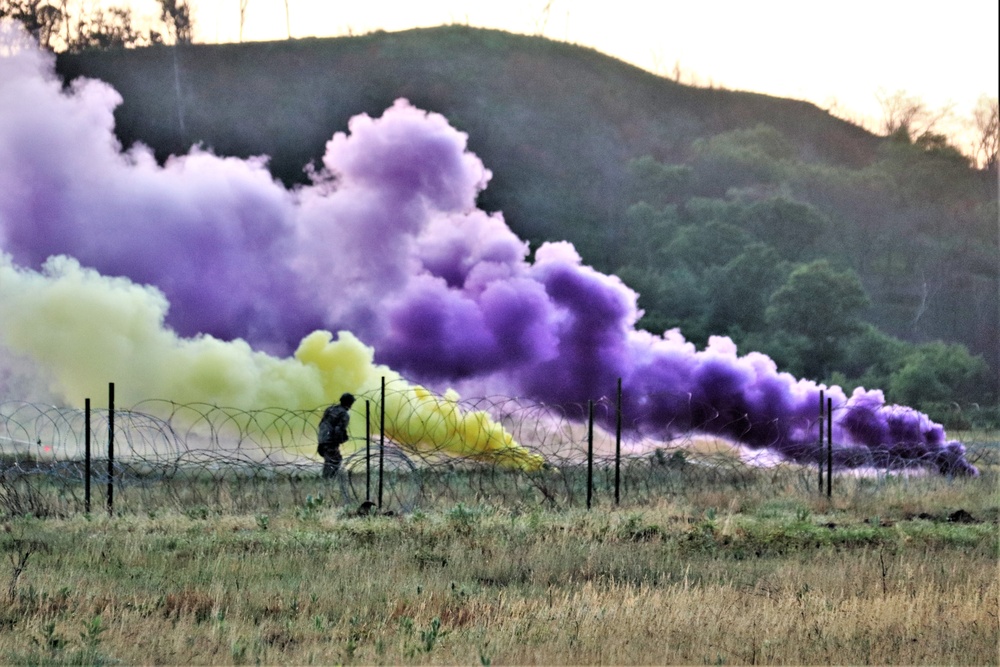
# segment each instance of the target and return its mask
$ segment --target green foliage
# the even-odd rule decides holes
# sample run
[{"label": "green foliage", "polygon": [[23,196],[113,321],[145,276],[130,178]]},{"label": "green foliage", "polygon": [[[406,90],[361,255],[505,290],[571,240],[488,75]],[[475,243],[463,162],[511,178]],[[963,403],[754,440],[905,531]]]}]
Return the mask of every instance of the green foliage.
[{"label": "green foliage", "polygon": [[[853,269],[838,269],[828,260],[804,261],[820,251],[819,241],[829,233],[834,222],[818,208],[784,193],[763,198],[729,199],[691,197],[678,206],[657,207],[643,200],[626,211],[628,262],[617,273],[640,294],[639,304],[644,313],[639,326],[655,333],[678,326],[694,342],[703,342],[710,333],[729,333],[744,351],[760,350],[777,360],[780,369],[802,376],[831,380],[850,389],[856,386],[885,389],[891,399],[920,407],[942,401],[942,393],[953,392],[953,400],[970,401],[983,397],[982,386],[977,386],[978,394],[965,392],[970,372],[988,385],[991,379],[958,357],[955,372],[940,373],[912,355],[913,346],[874,327],[863,319],[871,301]],[[914,269],[927,252],[907,239],[886,245],[871,266],[887,275]],[[779,145],[759,140],[774,136],[764,131],[729,135],[703,149],[721,150],[720,146],[756,146],[760,155],[789,159]],[[640,183],[635,190],[656,196],[649,183],[674,173],[647,155],[630,164],[631,173]],[[911,219],[912,226],[927,218],[927,211]],[[936,381],[923,383],[931,375]]]},{"label": "green foliage", "polygon": [[468,534],[472,532],[480,518],[481,511],[467,506],[459,502],[448,514],[449,524],[457,531],[464,534]]},{"label": "green foliage", "polygon": [[[848,384],[855,386],[863,386],[867,388],[887,388],[893,374],[898,371],[907,355],[912,351],[912,345],[886,334],[870,324],[866,324],[855,334],[844,339],[842,350],[843,358],[838,367],[845,381],[837,381],[848,389]],[[850,381],[845,378],[855,378]]]},{"label": "green foliage", "polygon": [[683,203],[683,210],[686,224],[697,224],[704,223],[710,220],[718,220],[734,224],[742,224],[744,204],[732,200],[697,196],[689,199]]},{"label": "green foliage", "polygon": [[80,634],[80,638],[86,650],[92,652],[96,652],[101,642],[101,636],[108,628],[102,624],[101,617],[98,615],[89,621],[83,623],[84,629]]},{"label": "green foliage", "polygon": [[771,246],[759,242],[748,245],[741,254],[722,266],[711,267],[706,273],[706,281],[710,287],[709,329],[720,332],[732,331],[736,326],[744,331],[760,331],[766,323],[765,313],[770,296],[786,277],[788,269]]},{"label": "green foliage", "polygon": [[829,220],[814,207],[808,204],[781,196],[751,203],[746,210],[746,225],[760,240],[774,248],[785,259],[794,260],[804,257],[811,252],[817,241],[830,225]]},{"label": "green foliage", "polygon": [[767,316],[770,323],[790,332],[802,334],[812,339],[825,339],[855,332],[862,328],[861,314],[870,303],[856,274],[850,270],[837,271],[827,260],[818,260],[798,267],[791,272],[786,282],[771,295]]},{"label": "green foliage", "polygon": [[627,168],[634,183],[632,195],[633,201],[648,202],[657,205],[662,205],[683,199],[689,192],[693,169],[688,165],[664,164],[659,162],[648,154],[630,161]]},{"label": "green foliage", "polygon": [[636,513],[627,517],[626,521],[620,525],[617,531],[617,535],[620,540],[635,542],[646,542],[654,540],[661,539],[666,536],[666,531],[656,524],[647,523],[641,514]]},{"label": "green foliage", "polygon": [[982,357],[973,355],[962,344],[948,344],[940,341],[915,345],[887,335],[870,325],[865,325],[860,332],[847,338],[842,350],[844,356],[839,368],[845,369],[832,374],[831,381],[842,386],[849,391],[858,386],[885,389],[888,401],[914,407],[929,414],[933,419],[951,428],[969,428],[973,420],[984,425],[994,423],[989,414],[976,415],[963,413],[961,405],[977,406],[979,401],[989,401],[992,397],[987,388],[991,380],[989,366]]},{"label": "green foliage", "polygon": [[665,261],[669,261],[665,254],[664,247],[675,235],[679,219],[676,207],[669,205],[659,210],[646,202],[642,201],[629,207],[625,214],[621,232],[616,240],[619,250],[618,254],[622,261],[635,266],[647,266],[662,265]]},{"label": "green foliage", "polygon": [[695,182],[698,190],[705,193],[719,193],[718,184],[725,183],[728,188],[759,184],[777,184],[786,176],[789,161],[796,156],[794,147],[778,130],[763,123],[750,129],[738,129],[694,141],[692,145],[695,168]]},{"label": "green foliage", "polygon": [[662,242],[663,238],[672,236],[674,229],[678,222],[677,206],[669,205],[662,208],[657,208],[643,200],[627,208],[625,219],[629,228],[635,228],[639,231],[649,234],[649,238]]},{"label": "green foliage", "polygon": [[325,503],[323,494],[313,495],[309,494],[306,498],[305,502],[297,511],[299,518],[305,521],[313,521],[317,519],[321,510],[324,508]]},{"label": "green foliage", "polygon": [[733,339],[741,353],[753,351],[761,352],[771,358],[780,370],[790,373],[796,377],[811,377],[820,378],[824,376],[817,369],[810,355],[815,344],[808,337],[781,329],[746,332],[738,331],[733,332]]},{"label": "green foliage", "polygon": [[752,242],[751,235],[736,226],[717,220],[711,220],[706,223],[697,225],[686,225],[677,229],[673,239],[665,249],[665,253],[669,256],[678,258],[694,271],[700,272],[709,267],[725,264],[742,253],[744,248]]},{"label": "green foliage", "polygon": [[752,128],[731,130],[694,143],[693,147],[696,152],[711,154],[743,154],[767,158],[774,161],[791,159],[797,156],[794,146],[782,133],[772,126],[761,123]]},{"label": "green foliage", "polygon": [[644,271],[636,266],[621,267],[618,273],[619,277],[639,293],[638,306],[645,312],[637,326],[657,334],[675,327],[681,327],[689,338],[696,339],[704,327],[702,322],[708,297],[706,286],[695,271],[685,266],[664,270],[651,269]]},{"label": "green foliage", "polygon": [[784,284],[771,295],[766,314],[767,321],[773,327],[804,338],[808,341],[807,356],[804,360],[806,375],[812,377],[823,377],[841,357],[841,337],[860,331],[863,327],[861,315],[870,302],[855,273],[850,270],[838,271],[826,260],[818,260],[794,269]]},{"label": "green foliage", "polygon": [[32,638],[36,645],[53,654],[60,652],[68,645],[68,640],[55,631],[56,623],[53,621],[44,624],[42,638]]},{"label": "green foliage", "polygon": [[904,360],[901,368],[892,374],[889,384],[889,390],[893,399],[904,404],[921,405],[932,403],[973,402],[980,394],[982,386],[988,381],[989,368],[981,357],[971,355],[965,347],[959,344],[947,344],[940,341],[917,346]]},{"label": "green foliage", "polygon": [[185,514],[192,520],[201,520],[203,521],[207,519],[209,515],[209,507],[202,505],[197,505],[199,506],[192,507],[185,510]]},{"label": "green foliage", "polygon": [[103,634],[107,631],[107,627],[103,625],[100,616],[96,616],[89,621],[83,621],[83,631],[79,633],[80,647],[70,650],[75,643],[56,631],[56,621],[51,621],[43,624],[41,636],[31,636],[31,644],[43,653],[41,654],[15,655],[11,663],[16,664],[60,665],[100,665],[113,664],[118,662],[103,655],[100,650]]},{"label": "green foliage", "polygon": [[887,173],[893,180],[900,193],[910,200],[931,203],[958,199],[964,196],[974,195],[976,185],[974,180],[968,178],[969,170],[969,159],[949,144],[942,135],[933,134],[920,137],[916,142],[896,140],[887,143],[883,152],[883,159],[872,166]]},{"label": "green foliage", "polygon": [[438,641],[448,634],[447,631],[442,630],[440,618],[434,617],[428,628],[420,631],[421,647],[425,653],[430,653],[434,648]]},{"label": "green foliage", "polygon": [[[796,163],[796,156],[765,127],[751,131],[728,132],[694,144],[693,184],[709,174],[734,186],[758,183],[734,197],[730,186],[727,198],[690,197],[671,210],[671,222],[629,256],[633,265],[622,267],[620,274],[641,292],[640,303],[645,313],[640,325],[655,333],[677,325],[695,342],[712,333],[729,333],[744,351],[759,350],[771,355],[783,370],[852,387],[883,388],[891,399],[942,415],[948,400],[963,402],[989,401],[995,379],[988,370],[955,351],[917,354],[915,347],[863,321],[872,302],[853,269],[835,270],[832,263],[813,260],[821,254],[864,262],[879,288],[877,318],[889,325],[927,321],[927,282],[917,291],[899,278],[961,255],[966,258],[964,268],[992,274],[983,284],[997,280],[995,263],[980,261],[978,248],[996,244],[995,233],[985,222],[990,203],[972,208],[951,208],[944,202],[974,195],[965,160],[940,137],[924,136],[915,142],[901,139],[887,143],[880,160],[863,170],[813,165],[782,173],[783,165]],[[628,209],[632,234],[639,238],[638,225],[653,229],[658,209],[642,202]],[[645,184],[669,171],[647,155],[631,164],[633,178]],[[756,161],[757,168],[743,163],[743,181],[718,175],[721,162]],[[782,183],[777,196],[755,188],[780,171]],[[942,220],[958,226],[951,237],[928,242],[942,231]],[[846,223],[863,226],[852,232],[830,235]],[[950,299],[968,309],[969,300],[956,293]],[[967,311],[948,308],[954,318],[969,318]],[[914,208],[900,216],[900,203],[911,201]],[[651,188],[636,185],[636,190],[653,196]],[[777,171],[760,171],[760,164],[768,164]],[[940,370],[950,362],[954,370]]]}]

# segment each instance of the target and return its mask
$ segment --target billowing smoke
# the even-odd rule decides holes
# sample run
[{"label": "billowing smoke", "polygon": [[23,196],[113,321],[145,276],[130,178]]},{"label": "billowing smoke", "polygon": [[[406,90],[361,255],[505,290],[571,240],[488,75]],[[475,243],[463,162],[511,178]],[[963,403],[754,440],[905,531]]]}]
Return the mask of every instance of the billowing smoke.
[{"label": "billowing smoke", "polygon": [[[64,396],[102,396],[105,378],[117,379],[126,403],[160,395],[184,403],[211,403],[251,410],[277,405],[307,417],[309,410],[332,402],[344,392],[373,394],[384,379],[392,382],[393,392],[386,395],[387,435],[417,448],[477,458],[531,470],[541,467],[541,458],[524,450],[488,414],[458,409],[453,395],[437,396],[401,381],[393,370],[373,363],[373,350],[348,332],[341,332],[335,340],[328,332],[316,331],[304,338],[292,358],[280,359],[252,348],[244,340],[223,341],[206,334],[184,339],[163,325],[169,304],[157,288],[138,286],[126,278],[108,278],[66,256],[51,257],[39,272],[14,266],[7,256],[0,255],[0,337],[6,344],[39,360],[49,369],[54,391]],[[358,439],[365,433],[364,421],[352,420],[351,433]],[[259,427],[249,417],[232,416],[244,430]]]},{"label": "billowing smoke", "polygon": [[[306,387],[332,381],[314,366],[292,372],[265,352],[289,355],[313,329],[344,331],[338,340],[374,347],[374,358],[433,388],[496,392],[563,405],[609,395],[622,377],[626,422],[631,432],[665,439],[695,430],[726,436],[755,449],[768,448],[792,460],[807,461],[817,457],[819,385],[780,373],[764,354],[739,355],[728,338],[715,338],[700,352],[676,331],[658,337],[635,329],[638,296],[618,279],[587,268],[569,242],[548,243],[533,255],[498,214],[477,209],[476,199],[492,175],[441,115],[421,111],[400,99],[377,120],[361,114],[331,139],[311,185],[289,191],[270,176],[265,159],[225,159],[198,147],[159,166],[146,146],[121,147],[113,133],[113,110],[120,97],[98,81],[77,81],[65,90],[54,74],[50,57],[21,45],[0,58],[0,246],[7,255],[0,268],[0,344],[33,355],[59,379],[63,394],[78,396],[88,378],[106,382],[108,368],[99,359],[121,357],[126,333],[156,321],[145,337],[167,336],[178,355],[159,365],[114,369],[155,397],[168,398],[190,386],[192,375],[245,394],[247,404],[320,401],[329,395]],[[836,402],[835,459],[842,466],[928,464],[944,472],[975,473],[962,448],[920,412],[886,404],[880,391],[858,391],[849,398],[834,386],[826,391]],[[108,308],[120,308],[115,327],[100,334],[85,321],[64,320],[57,335],[63,305],[46,305],[12,284],[55,279],[110,285]],[[218,365],[193,368],[185,351],[201,345],[220,350]],[[59,369],[74,353],[93,359],[72,381]],[[62,339],[75,353],[32,344],[31,332]],[[128,318],[145,308],[144,325]],[[210,382],[200,400],[214,401]]]}]

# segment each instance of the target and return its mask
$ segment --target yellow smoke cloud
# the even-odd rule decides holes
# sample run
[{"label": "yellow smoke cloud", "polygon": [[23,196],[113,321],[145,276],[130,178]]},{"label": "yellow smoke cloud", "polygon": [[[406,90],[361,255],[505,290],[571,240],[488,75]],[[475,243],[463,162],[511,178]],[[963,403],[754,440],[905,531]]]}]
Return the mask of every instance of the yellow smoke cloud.
[{"label": "yellow smoke cloud", "polygon": [[450,390],[442,397],[434,395],[420,387],[412,387],[405,397],[394,395],[394,401],[387,396],[386,401],[387,420],[391,417],[398,437],[404,438],[416,449],[425,453],[445,452],[461,450],[465,458],[499,463],[528,470],[539,470],[545,462],[540,455],[530,453],[513,441],[512,436],[488,414],[482,411],[462,411],[458,405],[459,396]]},{"label": "yellow smoke cloud", "polygon": [[[377,398],[383,376],[393,389],[386,396],[386,437],[412,449],[487,460],[522,469],[539,469],[542,458],[529,453],[483,411],[462,412],[453,393],[441,398],[406,382],[390,368],[374,364],[374,351],[348,332],[340,332],[335,340],[330,332],[317,331],[303,339],[293,358],[278,358],[252,349],[244,340],[223,341],[207,335],[183,339],[164,325],[169,303],[158,289],[104,276],[65,256],[49,258],[40,273],[16,267],[8,256],[0,255],[0,343],[31,357],[50,371],[55,386],[49,389],[73,405],[90,396],[100,405],[109,381],[115,381],[119,404],[132,405],[145,399],[163,399],[181,403],[204,403],[246,410],[274,408],[306,412],[336,401],[344,391]],[[354,438],[364,437],[364,420],[352,419],[351,431]],[[372,433],[378,433],[377,408],[372,415]],[[314,443],[299,443],[300,452],[313,451]]]},{"label": "yellow smoke cloud", "polygon": [[[373,349],[361,343],[349,332],[339,332],[339,341],[332,341],[329,332],[317,331],[304,338],[295,353],[295,359],[308,366],[319,369],[321,378],[327,378],[330,384],[326,387],[328,403],[345,391],[370,396],[374,405],[370,417],[370,432],[377,433],[380,426],[378,403],[381,399],[381,384],[383,377],[388,387],[385,397],[385,427],[387,436],[408,449],[427,454],[439,453],[515,467],[531,471],[541,469],[545,460],[516,443],[511,435],[485,411],[463,411],[458,404],[459,396],[451,390],[443,396],[436,395],[419,386],[407,383],[394,370],[373,364]],[[357,442],[365,436],[363,420],[351,419],[351,437]],[[350,380],[351,389],[342,389],[342,384],[333,384],[334,378]]]}]

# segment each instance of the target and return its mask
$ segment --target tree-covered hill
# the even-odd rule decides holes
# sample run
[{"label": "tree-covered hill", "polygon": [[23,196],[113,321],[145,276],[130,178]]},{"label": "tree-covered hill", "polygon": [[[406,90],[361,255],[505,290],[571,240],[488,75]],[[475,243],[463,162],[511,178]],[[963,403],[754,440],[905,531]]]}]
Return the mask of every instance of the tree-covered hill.
[{"label": "tree-covered hill", "polygon": [[484,203],[503,209],[514,225],[537,239],[549,238],[553,225],[601,227],[616,211],[609,206],[624,199],[624,166],[630,158],[648,154],[665,161],[684,160],[694,139],[770,121],[793,143],[802,159],[858,166],[872,161],[879,139],[806,103],[755,94],[697,88],[678,84],[588,49],[539,38],[457,26],[353,37],[276,42],[131,49],[59,55],[58,69],[65,77],[92,76],[110,82],[126,99],[117,114],[119,135],[126,144],[139,139],[153,146],[161,156],[187,150],[193,142],[202,142],[224,155],[268,154],[275,173],[286,182],[304,181],[303,165],[322,156],[324,143],[356,113],[379,114],[400,96],[419,106],[446,115],[454,126],[470,134],[470,146],[496,174]]},{"label": "tree-covered hill", "polygon": [[142,140],[162,158],[199,142],[226,156],[270,155],[273,173],[288,184],[307,180],[302,166],[321,157],[325,142],[356,113],[381,114],[398,96],[444,116],[469,135],[469,146],[495,174],[480,203],[486,210],[502,210],[513,230],[533,243],[566,238],[599,270],[618,273],[642,294],[643,324],[654,331],[677,325],[696,342],[713,333],[728,333],[745,349],[764,349],[790,371],[810,377],[885,387],[893,399],[926,404],[996,400],[996,368],[1000,368],[996,173],[976,170],[945,141],[877,136],[807,103],[756,94],[681,85],[583,47],[495,31],[455,26],[351,37],[243,44],[165,46],[59,55],[58,70],[67,80],[82,75],[109,81],[125,98],[116,115],[118,135],[125,145]]}]

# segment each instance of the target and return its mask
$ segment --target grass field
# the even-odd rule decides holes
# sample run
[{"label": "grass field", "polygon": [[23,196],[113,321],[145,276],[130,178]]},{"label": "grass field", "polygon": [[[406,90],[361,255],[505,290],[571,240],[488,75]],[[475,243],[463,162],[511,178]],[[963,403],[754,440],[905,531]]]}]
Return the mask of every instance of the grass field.
[{"label": "grass field", "polygon": [[949,480],[935,476],[884,482],[859,494],[841,493],[830,500],[792,488],[775,495],[761,486],[743,489],[689,488],[642,507],[547,510],[536,507],[440,502],[407,515],[358,517],[346,507],[325,505],[314,496],[265,511],[165,511],[131,515],[4,520],[0,534],[0,663],[35,664],[509,664],[513,663],[712,664],[998,664],[1000,590],[997,567],[1000,500],[994,471],[975,479]]}]

